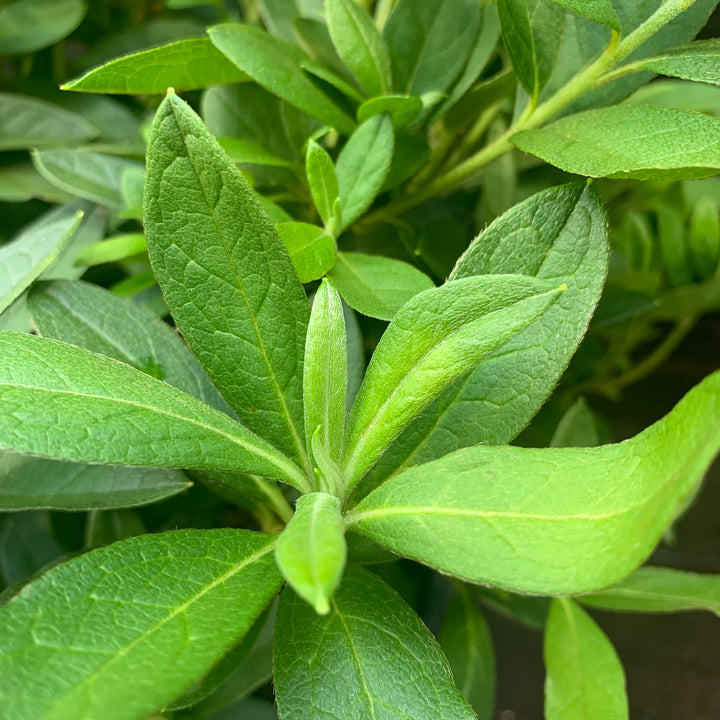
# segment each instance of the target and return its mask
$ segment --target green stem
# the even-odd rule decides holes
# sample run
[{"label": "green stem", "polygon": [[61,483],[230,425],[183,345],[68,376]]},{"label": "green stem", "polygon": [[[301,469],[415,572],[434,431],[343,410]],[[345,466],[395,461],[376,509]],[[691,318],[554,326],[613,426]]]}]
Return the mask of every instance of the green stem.
[{"label": "green stem", "polygon": [[523,113],[509,129],[484,148],[409,196],[403,197],[366,217],[367,221],[373,222],[389,218],[411,209],[431,198],[454,190],[488,164],[513,148],[510,138],[517,133],[537,128],[571,104],[582,95],[603,85],[613,78],[611,70],[680,13],[692,6],[697,0],[667,0],[657,11],[625,38],[621,40],[616,31],[612,32],[611,41],[605,51],[591,64],[577,73],[574,77],[547,100],[534,108],[531,102]]}]

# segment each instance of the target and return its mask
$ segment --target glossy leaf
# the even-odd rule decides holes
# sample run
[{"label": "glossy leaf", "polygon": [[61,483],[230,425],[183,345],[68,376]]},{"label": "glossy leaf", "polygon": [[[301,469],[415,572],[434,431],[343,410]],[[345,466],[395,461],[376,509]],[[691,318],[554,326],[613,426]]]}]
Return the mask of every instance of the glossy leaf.
[{"label": "glossy leaf", "polygon": [[212,45],[208,38],[190,38],[124,56],[110,61],[63,85],[61,89],[83,92],[115,94],[164,94],[169,87],[179,91],[247,81],[249,76],[240,70]]},{"label": "glossy leaf", "polygon": [[305,352],[303,390],[305,417],[305,432],[309,442],[319,428],[319,440],[335,463],[339,462],[342,449],[345,425],[345,412],[348,381],[348,356],[347,337],[342,302],[338,293],[328,281],[323,281],[314,298],[309,326]]},{"label": "glossy leaf", "polygon": [[25,588],[0,610],[0,666],[3,678],[0,696],[4,712],[19,720],[66,719],[140,720],[165,706],[213,666],[249,629],[254,621],[282,584],[272,557],[273,536],[242,530],[187,530],[133,538],[87,554],[55,568]]},{"label": "glossy leaf", "polygon": [[340,208],[343,228],[347,227],[353,223],[368,209],[383,186],[389,172],[393,156],[394,138],[391,119],[386,116],[375,116],[364,122],[351,136],[338,157],[336,170],[339,187]]},{"label": "glossy leaf", "polygon": [[0,7],[0,54],[22,54],[32,52],[54,44],[74,31],[82,21],[86,11],[85,3],[80,0],[18,0]]},{"label": "glossy leaf", "polygon": [[303,67],[311,64],[309,58],[297,47],[272,36],[257,28],[240,24],[224,24],[209,28],[208,33],[213,44],[235,65],[268,90],[344,134],[350,134],[354,126],[352,120],[327,97],[304,73]]},{"label": "glossy leaf", "polygon": [[583,604],[600,609],[626,612],[663,613],[698,610],[705,610],[720,616],[720,575],[698,574],[660,567],[643,567],[616,585],[593,595],[581,596],[577,598]]},{"label": "glossy leaf", "polygon": [[79,225],[82,219],[82,213],[61,213],[37,220],[26,227],[21,234],[6,244],[0,246],[0,266],[4,269],[0,279],[0,312],[6,309],[58,256]]},{"label": "glossy leaf", "polygon": [[336,244],[334,238],[323,229],[315,225],[297,222],[284,222],[274,226],[289,254],[300,282],[307,283],[321,278],[334,266],[336,255]]},{"label": "glossy leaf", "polygon": [[275,448],[226,415],[140,371],[111,359],[74,346],[22,333],[4,332],[0,334],[0,355],[3,361],[0,373],[0,398],[3,412],[0,418],[0,449],[71,461],[158,467],[174,467],[247,472],[282,479],[301,488],[307,487],[300,470]]},{"label": "glossy leaf", "polygon": [[339,252],[334,266],[327,274],[328,278],[338,290],[347,304],[355,310],[365,315],[383,320],[391,320],[400,308],[416,294],[433,287],[433,281],[426,275],[407,263],[394,259],[357,253]]},{"label": "glossy leaf", "polygon": [[[692,179],[716,174],[720,168],[720,121],[701,114],[650,106],[620,105],[613,107],[586,111],[554,122],[541,129],[521,132],[512,137],[512,142],[518,147],[568,172],[594,177],[649,179]],[[662,136],[662,144],[658,143],[658,136]]]},{"label": "glossy leaf", "polygon": [[370,97],[385,94],[391,90],[392,84],[389,52],[382,37],[365,9],[352,0],[326,0],[326,14],[329,31],[334,45],[339,55],[358,80],[361,86]]},{"label": "glossy leaf", "polygon": [[621,29],[620,19],[614,6],[612,0],[552,0],[557,4],[567,7],[597,22],[617,30]]},{"label": "glossy leaf", "polygon": [[349,419],[341,472],[350,490],[372,466],[382,452],[417,414],[454,381],[470,370],[487,354],[495,350],[537,319],[556,301],[563,289],[552,283],[524,276],[485,276],[460,280],[420,293],[400,309],[375,350]]},{"label": "glossy leaf", "polygon": [[86,510],[130,507],[152,503],[184,491],[192,485],[183,474],[177,471],[109,466],[84,465],[27,457],[5,452],[0,457],[0,510],[33,510],[42,509],[65,510]]},{"label": "glossy leaf", "polygon": [[[250,187],[193,111],[175,95],[166,97],[156,115],[149,143],[145,192],[145,229],[151,263],[171,312],[184,337],[221,392],[249,428],[255,430],[299,462],[306,463],[302,401],[302,361],[309,308],[286,249]],[[204,290],[200,298],[195,290],[200,284]]]},{"label": "glossy leaf", "polygon": [[432,3],[419,3],[412,0],[399,0],[395,5],[383,30],[383,35],[390,50],[394,90],[399,93],[420,96],[433,92],[444,94],[463,70],[476,38],[480,23],[481,12],[480,5],[472,0],[438,0]]},{"label": "glossy leaf", "polygon": [[456,685],[473,708],[480,720],[490,720],[495,702],[495,657],[491,635],[483,614],[479,608],[472,600],[467,590],[463,589],[451,599],[447,608],[444,621],[438,639],[451,668]]},{"label": "glossy leaf", "polygon": [[[322,617],[289,590],[282,593],[276,623],[275,658],[275,692],[280,715],[287,720],[317,720],[332,716],[342,718],[363,718],[382,717],[391,720],[410,718],[433,718],[439,720],[473,720],[474,714],[454,686],[448,665],[435,640],[417,616],[396,593],[370,572],[350,565],[333,600],[329,614]],[[412,692],[398,677],[412,681]]]},{"label": "glossy leaf", "polygon": [[125,207],[125,200],[123,196],[123,179],[126,172],[142,171],[142,165],[136,162],[113,156],[81,150],[44,150],[35,152],[32,157],[36,168],[45,178],[58,187],[72,194],[107,206],[114,209],[121,209]]},{"label": "glossy leaf", "polygon": [[449,389],[409,426],[381,460],[371,478],[373,486],[398,469],[437,458],[460,448],[483,443],[499,445],[508,443],[522,430],[550,394],[584,334],[602,290],[608,262],[607,219],[599,199],[593,190],[579,183],[549,189],[532,196],[500,217],[478,236],[458,262],[451,279],[495,273],[520,273],[567,285],[567,289],[545,315]]},{"label": "glossy leaf", "polygon": [[364,534],[393,551],[472,582],[495,585],[520,592],[543,594],[583,593],[608,586],[626,576],[645,560],[696,487],[720,446],[720,374],[715,373],[698,385],[664,418],[625,443],[591,448],[559,448],[471,447],[398,474],[362,500],[348,518],[349,528]]},{"label": "glossy leaf", "polygon": [[81,116],[52,103],[42,100],[13,93],[0,93],[0,150],[10,150],[52,147],[65,144],[79,144],[98,135],[98,130]]},{"label": "glossy leaf", "polygon": [[338,180],[333,162],[328,153],[317,143],[311,138],[308,142],[306,158],[306,171],[308,182],[315,206],[325,227],[332,233],[339,232],[340,224],[337,215],[339,192]]},{"label": "glossy leaf", "polygon": [[625,677],[621,663],[611,643],[596,623],[577,605],[568,599],[554,600],[551,607],[546,628],[544,654],[547,673],[545,688],[545,719],[553,720],[627,720],[629,716],[628,703],[625,690]]},{"label": "glossy leaf", "polygon": [[330,611],[330,601],[342,577],[347,553],[344,536],[344,529],[340,501],[337,497],[323,492],[304,494],[296,503],[296,512],[278,539],[275,548],[275,556],[280,572],[296,593],[313,607],[318,614],[325,615]]}]

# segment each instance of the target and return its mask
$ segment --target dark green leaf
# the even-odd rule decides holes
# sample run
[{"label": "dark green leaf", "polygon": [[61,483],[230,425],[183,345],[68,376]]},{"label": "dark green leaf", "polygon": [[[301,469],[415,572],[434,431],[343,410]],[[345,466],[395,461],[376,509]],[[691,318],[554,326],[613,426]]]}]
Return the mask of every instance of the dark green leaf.
[{"label": "dark green leaf", "polygon": [[409,125],[419,116],[423,109],[423,103],[419,97],[408,95],[387,95],[380,97],[376,97],[366,101],[358,108],[357,114],[358,122],[362,123],[376,115],[386,114],[390,116],[395,129],[400,129]]},{"label": "dark green leaf", "polygon": [[550,447],[595,447],[602,444],[602,435],[596,417],[585,399],[581,397],[568,409],[559,422],[551,441]]},{"label": "dark green leaf", "polygon": [[86,11],[85,4],[80,0],[18,0],[0,7],[0,54],[22,54],[32,52],[54,44],[74,31],[82,21]]},{"label": "dark green leaf", "polygon": [[694,206],[691,217],[689,234],[687,240],[690,265],[694,268],[696,277],[702,280],[709,279],[715,275],[720,259],[720,218],[718,204],[713,198],[705,196],[701,198]]}]

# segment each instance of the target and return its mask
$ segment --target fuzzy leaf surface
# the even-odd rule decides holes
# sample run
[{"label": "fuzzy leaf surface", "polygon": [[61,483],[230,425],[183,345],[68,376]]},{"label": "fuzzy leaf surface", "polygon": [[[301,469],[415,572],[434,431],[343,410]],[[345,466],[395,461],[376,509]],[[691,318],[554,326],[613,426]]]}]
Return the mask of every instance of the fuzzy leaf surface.
[{"label": "fuzzy leaf surface", "polygon": [[150,137],[145,195],[145,228],[151,262],[173,317],[188,343],[216,385],[246,425],[302,464],[306,463],[302,400],[302,363],[309,308],[288,253],[254,193],[195,113],[175,95],[169,95],[158,109]]},{"label": "fuzzy leaf surface", "polygon": [[257,617],[278,590],[282,580],[273,563],[272,548],[275,537],[244,530],[225,529],[219,530],[187,530],[132,538],[82,556],[53,569],[29,585],[0,610],[0,667],[3,679],[0,695],[4,714],[17,720],[96,720],[141,720],[161,709],[205,673],[248,631]]},{"label": "fuzzy leaf surface", "polygon": [[362,500],[348,518],[350,527],[397,553],[415,559],[442,571],[476,583],[496,585],[514,591],[539,594],[585,593],[609,586],[628,575],[645,560],[700,481],[720,447],[720,373],[714,373],[689,392],[667,416],[627,442],[593,448],[566,448],[472,447],[400,473]]},{"label": "fuzzy leaf surface", "polygon": [[282,593],[276,623],[275,658],[275,689],[280,715],[287,720],[324,720],[329,717],[346,718],[382,718],[386,720],[406,720],[410,718],[435,718],[439,720],[473,720],[475,716],[453,684],[451,673],[436,641],[418,617],[393,590],[373,574],[355,566],[349,566],[331,604],[331,611],[326,616],[318,616],[311,607],[289,590]]},{"label": "fuzzy leaf surface", "polygon": [[339,196],[338,180],[333,162],[327,152],[315,140],[309,139],[306,157],[306,173],[314,203],[325,226],[329,227],[335,218],[335,204]]},{"label": "fuzzy leaf surface", "polygon": [[275,229],[285,245],[291,259],[298,278],[303,284],[322,278],[334,265],[337,251],[335,239],[322,228],[311,224],[299,222],[285,222],[276,224]]}]

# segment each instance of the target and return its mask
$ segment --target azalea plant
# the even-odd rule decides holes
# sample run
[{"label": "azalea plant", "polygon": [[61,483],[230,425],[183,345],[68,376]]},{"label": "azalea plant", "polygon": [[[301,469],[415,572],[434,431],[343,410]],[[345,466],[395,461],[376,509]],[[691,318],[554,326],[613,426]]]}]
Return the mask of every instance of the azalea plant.
[{"label": "azalea plant", "polygon": [[[70,91],[150,96],[131,109],[107,98],[70,110],[36,97],[7,92],[0,107],[0,148],[34,151],[3,166],[33,197],[57,204],[0,248],[8,273],[0,283],[0,449],[0,503],[4,544],[27,536],[28,558],[0,565],[0,718],[116,720],[230,718],[491,718],[496,690],[492,642],[480,604],[535,622],[544,630],[547,720],[628,718],[622,662],[587,608],[655,612],[719,608],[719,578],[643,564],[697,495],[705,472],[720,448],[720,373],[708,375],[662,419],[627,441],[609,444],[582,393],[613,396],[658,366],[720,297],[718,191],[720,124],[710,108],[687,108],[659,105],[649,72],[718,85],[720,48],[714,40],[689,42],[705,23],[716,1],[604,2],[533,0],[356,3],[352,0],[298,1],[200,9],[190,17],[223,20],[201,35],[123,55],[63,84]],[[0,8],[0,47],[15,55],[43,49],[22,38],[39,0],[20,0]],[[547,402],[564,413],[546,448],[511,445]],[[430,632],[402,578],[409,561],[430,568],[418,589],[442,615]],[[674,326],[643,358],[636,354],[669,320]],[[102,115],[134,121],[124,138]],[[596,354],[572,359],[588,331]],[[83,549],[59,537],[75,532],[80,518]],[[142,129],[140,117],[154,109],[152,124]]]}]

